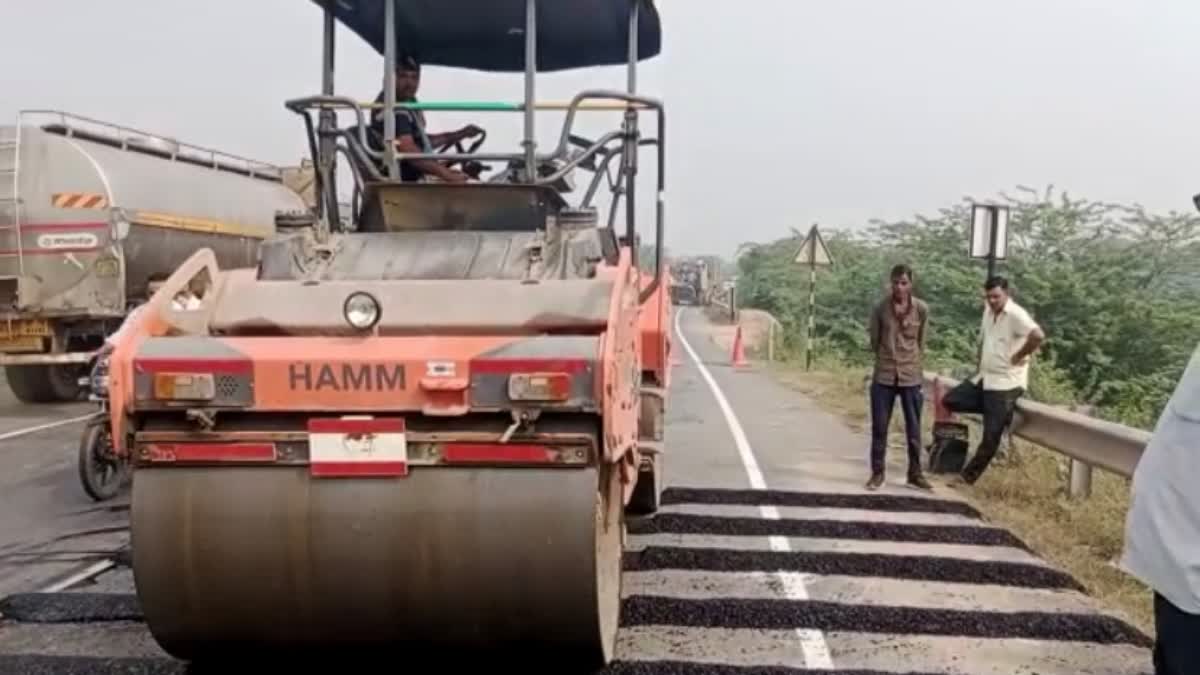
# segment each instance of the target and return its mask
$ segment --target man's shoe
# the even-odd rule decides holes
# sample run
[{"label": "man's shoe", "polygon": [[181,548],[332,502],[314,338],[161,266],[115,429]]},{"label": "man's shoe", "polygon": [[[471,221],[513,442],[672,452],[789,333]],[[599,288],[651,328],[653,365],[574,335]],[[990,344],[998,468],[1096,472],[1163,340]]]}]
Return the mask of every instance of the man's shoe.
[{"label": "man's shoe", "polygon": [[919,489],[928,490],[932,490],[932,486],[923,475],[914,475],[908,477],[907,483],[908,485]]},{"label": "man's shoe", "polygon": [[865,487],[869,490],[876,490],[884,484],[884,473],[873,473]]}]

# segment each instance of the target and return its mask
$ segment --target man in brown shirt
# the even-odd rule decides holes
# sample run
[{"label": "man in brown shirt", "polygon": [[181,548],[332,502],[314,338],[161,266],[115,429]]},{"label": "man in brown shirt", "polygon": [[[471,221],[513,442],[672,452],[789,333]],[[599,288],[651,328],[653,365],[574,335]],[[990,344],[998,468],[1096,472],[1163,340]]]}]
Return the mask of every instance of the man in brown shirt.
[{"label": "man in brown shirt", "polygon": [[928,314],[928,304],[912,296],[912,270],[902,263],[891,270],[891,293],[875,306],[868,321],[871,349],[876,358],[870,391],[872,438],[870,451],[871,475],[866,487],[871,490],[877,489],[884,483],[887,436],[896,398],[900,399],[906,430],[908,458],[908,485],[924,489],[932,489],[921,470],[921,439],[920,416],[923,404],[922,377]]}]

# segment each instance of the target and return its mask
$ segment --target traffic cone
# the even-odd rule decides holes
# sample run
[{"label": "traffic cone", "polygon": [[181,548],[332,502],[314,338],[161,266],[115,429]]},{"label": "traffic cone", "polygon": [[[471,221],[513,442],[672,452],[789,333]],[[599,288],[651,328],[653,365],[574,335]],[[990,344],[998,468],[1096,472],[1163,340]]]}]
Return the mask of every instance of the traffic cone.
[{"label": "traffic cone", "polygon": [[746,359],[745,354],[742,336],[742,329],[740,323],[736,330],[732,351],[732,365],[736,368],[742,368],[749,365]]}]

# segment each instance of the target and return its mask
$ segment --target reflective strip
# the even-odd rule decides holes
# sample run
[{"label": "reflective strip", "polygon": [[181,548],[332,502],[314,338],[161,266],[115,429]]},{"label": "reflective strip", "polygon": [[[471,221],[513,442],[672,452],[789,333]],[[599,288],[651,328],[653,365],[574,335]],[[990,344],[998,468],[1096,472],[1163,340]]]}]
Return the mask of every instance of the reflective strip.
[{"label": "reflective strip", "polygon": [[447,443],[442,446],[443,459],[449,463],[494,462],[526,462],[547,463],[557,461],[558,451],[546,446],[538,445],[471,443]]},{"label": "reflective strip", "polygon": [[51,202],[54,207],[66,209],[103,209],[109,206],[108,200],[103,194],[95,193],[69,192],[55,193],[51,195]]},{"label": "reflective strip", "polygon": [[150,460],[166,462],[215,461],[273,461],[277,458],[275,445],[271,443],[196,443],[162,444],[156,443],[147,446]]}]

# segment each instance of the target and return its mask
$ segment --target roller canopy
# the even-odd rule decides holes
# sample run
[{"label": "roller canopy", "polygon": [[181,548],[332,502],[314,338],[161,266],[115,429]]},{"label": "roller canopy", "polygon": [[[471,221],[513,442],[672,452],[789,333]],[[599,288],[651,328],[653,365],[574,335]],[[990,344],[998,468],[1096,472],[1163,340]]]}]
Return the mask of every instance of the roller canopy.
[{"label": "roller canopy", "polygon": [[[524,32],[526,0],[396,0],[397,55],[410,54],[423,64],[496,72],[524,72]],[[544,72],[626,63],[628,59],[628,24],[632,0],[539,0],[537,15],[537,70]],[[311,0],[319,6],[332,9],[337,20],[360,37],[381,55],[385,53],[384,36],[385,0]],[[638,47],[640,61],[657,56],[661,50],[661,25],[653,0],[635,0],[640,3]]]}]

